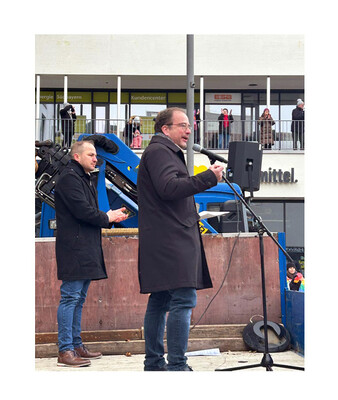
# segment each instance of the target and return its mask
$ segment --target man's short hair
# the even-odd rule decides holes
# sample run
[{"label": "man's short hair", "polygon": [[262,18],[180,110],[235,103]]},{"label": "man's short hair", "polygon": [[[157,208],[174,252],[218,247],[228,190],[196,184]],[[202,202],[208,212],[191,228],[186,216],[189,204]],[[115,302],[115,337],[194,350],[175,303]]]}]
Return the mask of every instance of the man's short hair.
[{"label": "man's short hair", "polygon": [[173,114],[175,111],[180,112],[186,113],[184,109],[177,107],[171,107],[164,110],[160,111],[157,115],[155,119],[155,124],[154,128],[156,133],[161,132],[162,132],[162,126],[171,124],[173,119]]},{"label": "man's short hair", "polygon": [[70,155],[72,159],[74,159],[74,155],[75,153],[80,154],[84,151],[85,147],[84,145],[87,143],[93,145],[95,148],[94,143],[92,140],[82,140],[80,141],[76,141],[71,147]]}]

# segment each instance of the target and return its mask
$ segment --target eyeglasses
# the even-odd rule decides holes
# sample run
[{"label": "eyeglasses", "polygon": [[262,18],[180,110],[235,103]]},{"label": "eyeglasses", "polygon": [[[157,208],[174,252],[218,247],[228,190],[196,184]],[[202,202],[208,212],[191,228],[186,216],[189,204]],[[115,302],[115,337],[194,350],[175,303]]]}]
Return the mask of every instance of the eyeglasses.
[{"label": "eyeglasses", "polygon": [[172,124],[167,124],[168,126],[173,125],[179,126],[180,127],[186,130],[187,129],[191,129],[192,126],[190,124],[182,123],[175,124],[171,123]]}]

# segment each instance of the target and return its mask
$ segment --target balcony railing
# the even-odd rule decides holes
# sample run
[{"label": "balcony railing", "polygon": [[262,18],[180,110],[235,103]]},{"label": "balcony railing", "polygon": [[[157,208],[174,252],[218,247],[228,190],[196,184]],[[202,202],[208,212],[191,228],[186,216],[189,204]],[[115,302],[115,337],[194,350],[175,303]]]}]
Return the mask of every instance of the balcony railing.
[{"label": "balcony railing", "polygon": [[[211,149],[227,149],[230,141],[257,141],[263,144],[263,148],[270,148],[271,143],[271,150],[304,150],[304,132],[303,121],[294,121],[294,133],[291,132],[292,120],[275,120],[271,130],[268,126],[266,134],[262,125],[262,121],[254,120],[236,120],[230,124],[229,133],[222,128],[222,122],[215,120],[201,120],[194,124],[194,142],[202,145],[203,147]],[[142,120],[140,127],[132,124],[128,127],[128,121],[112,119],[108,120],[98,119],[86,119],[80,116],[74,121],[70,120],[50,119],[37,119],[36,122],[37,131],[36,140],[45,140],[49,139],[61,145],[65,145],[65,138],[69,131],[72,135],[72,139],[73,143],[81,134],[97,134],[110,133],[119,134],[120,139],[124,141],[125,144],[134,149],[142,149],[146,148],[154,134],[154,122],[152,119]],[[141,137],[137,138],[137,132],[134,131],[138,128],[141,133]]]}]

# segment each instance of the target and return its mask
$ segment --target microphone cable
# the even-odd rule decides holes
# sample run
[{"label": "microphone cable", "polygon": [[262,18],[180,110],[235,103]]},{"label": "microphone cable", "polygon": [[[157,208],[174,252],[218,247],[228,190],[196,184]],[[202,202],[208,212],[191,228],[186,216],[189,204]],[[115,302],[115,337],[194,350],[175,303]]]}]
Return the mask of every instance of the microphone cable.
[{"label": "microphone cable", "polygon": [[[237,220],[236,222],[238,234],[234,243],[231,251],[227,269],[224,275],[223,279],[219,288],[212,298],[200,317],[196,323],[190,328],[190,332],[197,326],[211,305],[214,300],[217,296],[222,288],[229,272],[234,251],[241,233],[240,228],[240,208],[239,206],[240,200],[236,200],[236,194],[235,192],[235,196]],[[244,218],[246,218],[246,211],[244,217],[244,211],[242,217],[243,221],[243,226],[244,224]]]},{"label": "microphone cable", "polygon": [[234,250],[237,244],[241,232],[238,232],[238,234],[232,248],[229,260],[227,269],[224,275],[223,279],[219,288],[212,298],[202,314],[196,323],[190,328],[190,332],[197,326],[205,314],[216,297],[219,293],[223,286],[230,269],[232,259]]}]

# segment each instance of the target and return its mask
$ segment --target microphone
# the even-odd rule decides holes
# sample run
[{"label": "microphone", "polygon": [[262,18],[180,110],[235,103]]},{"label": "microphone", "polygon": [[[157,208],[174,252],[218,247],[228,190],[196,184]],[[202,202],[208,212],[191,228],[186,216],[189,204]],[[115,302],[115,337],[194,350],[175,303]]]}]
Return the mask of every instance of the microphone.
[{"label": "microphone", "polygon": [[192,147],[193,150],[197,152],[199,152],[209,157],[210,160],[215,161],[219,161],[224,163],[228,163],[228,161],[224,158],[210,151],[205,149],[201,146],[197,144],[194,144]]}]

